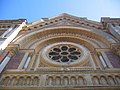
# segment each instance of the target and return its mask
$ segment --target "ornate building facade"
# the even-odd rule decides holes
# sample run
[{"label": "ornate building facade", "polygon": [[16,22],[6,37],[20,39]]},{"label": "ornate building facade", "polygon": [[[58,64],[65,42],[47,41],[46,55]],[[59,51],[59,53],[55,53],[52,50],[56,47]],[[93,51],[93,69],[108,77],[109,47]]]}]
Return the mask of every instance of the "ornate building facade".
[{"label": "ornate building facade", "polygon": [[101,18],[101,22],[92,21],[85,18],[81,18],[64,13],[56,17],[50,19],[48,18],[44,18],[40,21],[35,22],[31,24],[27,24],[24,20],[20,25],[24,22],[24,25],[20,26],[22,27],[17,35],[9,44],[4,50],[1,50],[0,65],[7,61],[4,67],[1,71],[0,82],[0,90],[21,90],[25,89],[30,90],[52,90],[50,89],[59,90],[104,90],[108,89],[113,90],[119,90],[120,86],[120,18]]}]

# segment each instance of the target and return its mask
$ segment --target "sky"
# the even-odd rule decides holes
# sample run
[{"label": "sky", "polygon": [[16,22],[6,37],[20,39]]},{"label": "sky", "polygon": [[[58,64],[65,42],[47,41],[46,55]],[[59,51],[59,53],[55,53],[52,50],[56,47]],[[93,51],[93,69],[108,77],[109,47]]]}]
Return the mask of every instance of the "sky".
[{"label": "sky", "polygon": [[0,0],[0,18],[1,20],[8,19],[27,19],[28,22],[32,22],[40,20],[42,18],[52,18],[57,16],[63,13],[67,13],[75,16],[82,17],[86,17],[91,20],[98,21],[100,21],[100,18],[103,17],[120,18],[120,0]]}]

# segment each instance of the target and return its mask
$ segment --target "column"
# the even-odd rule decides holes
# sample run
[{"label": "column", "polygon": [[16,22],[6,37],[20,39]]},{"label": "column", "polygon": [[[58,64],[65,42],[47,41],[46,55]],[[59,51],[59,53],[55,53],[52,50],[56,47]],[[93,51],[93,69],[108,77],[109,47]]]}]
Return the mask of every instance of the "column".
[{"label": "column", "polygon": [[31,57],[29,55],[23,67],[25,70],[27,68],[31,59]]},{"label": "column", "polygon": [[85,77],[84,77],[87,83],[87,86],[92,86],[93,85],[92,81],[91,76],[90,74],[86,74]]},{"label": "column", "polygon": [[41,75],[40,78],[40,86],[45,86],[46,82],[46,75]]},{"label": "column", "polygon": [[28,57],[29,53],[30,52],[26,52],[18,68],[19,69],[23,69],[24,66]]},{"label": "column", "polygon": [[101,62],[104,68],[107,68],[108,67],[101,53],[99,51],[98,55]]},{"label": "column", "polygon": [[35,70],[39,67],[40,61],[40,52],[39,54],[35,61],[35,65],[34,70]]},{"label": "column", "polygon": [[90,61],[93,68],[96,69],[96,66],[92,57],[90,53]]},{"label": "column", "polygon": [[108,58],[104,52],[101,52],[102,55],[106,63],[109,68],[113,68],[113,67]]},{"label": "column", "polygon": [[30,64],[28,66],[28,70],[33,70],[35,68],[32,67],[35,61],[36,55],[33,55],[33,56],[30,61]]},{"label": "column", "polygon": [[5,58],[0,65],[0,73],[1,73],[9,61],[10,61],[11,57],[9,54],[5,57]]}]

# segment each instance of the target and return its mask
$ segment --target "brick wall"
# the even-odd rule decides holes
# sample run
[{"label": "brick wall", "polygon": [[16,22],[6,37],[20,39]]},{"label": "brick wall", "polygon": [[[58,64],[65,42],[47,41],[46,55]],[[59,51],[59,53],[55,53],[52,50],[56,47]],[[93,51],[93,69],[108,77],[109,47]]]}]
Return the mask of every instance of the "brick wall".
[{"label": "brick wall", "polygon": [[25,53],[20,52],[18,53],[16,54],[18,55],[13,56],[9,62],[6,67],[6,69],[17,69]]},{"label": "brick wall", "polygon": [[111,52],[106,52],[106,54],[111,63],[114,68],[120,68],[120,57]]}]

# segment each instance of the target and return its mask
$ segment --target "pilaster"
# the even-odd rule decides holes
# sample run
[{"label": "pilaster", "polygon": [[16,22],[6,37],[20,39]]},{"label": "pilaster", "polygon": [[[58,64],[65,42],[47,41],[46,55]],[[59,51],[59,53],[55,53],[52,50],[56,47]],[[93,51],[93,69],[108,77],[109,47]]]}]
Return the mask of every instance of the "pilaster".
[{"label": "pilaster", "polygon": [[43,87],[45,86],[46,80],[46,75],[41,75],[40,78],[40,86]]},{"label": "pilaster", "polygon": [[87,86],[92,86],[93,85],[92,81],[91,76],[90,74],[86,74],[84,75],[85,77],[84,76],[85,80],[86,78]]},{"label": "pilaster", "polygon": [[101,53],[105,60],[109,68],[113,68],[113,67],[109,60],[104,52],[101,52]]},{"label": "pilaster", "polygon": [[18,68],[18,69],[22,69],[23,68],[27,58],[29,54],[29,52],[26,52]]}]

